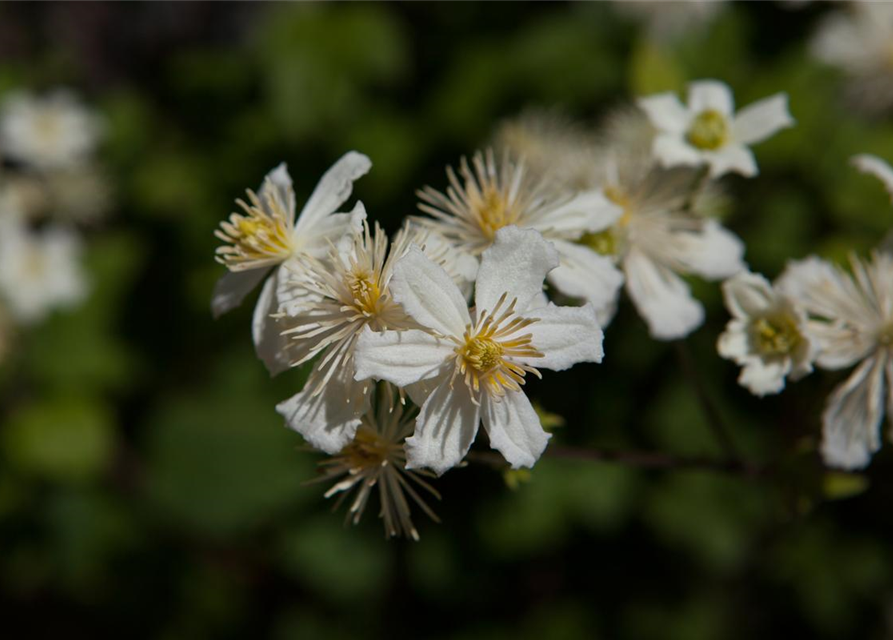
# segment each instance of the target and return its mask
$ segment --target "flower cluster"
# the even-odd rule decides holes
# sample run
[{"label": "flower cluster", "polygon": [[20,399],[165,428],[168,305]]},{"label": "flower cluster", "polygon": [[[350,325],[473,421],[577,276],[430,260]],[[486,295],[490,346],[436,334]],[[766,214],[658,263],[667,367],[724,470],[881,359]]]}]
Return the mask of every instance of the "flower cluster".
[{"label": "flower cluster", "polygon": [[[531,377],[603,360],[603,329],[611,323],[624,289],[655,339],[674,341],[701,326],[705,312],[684,278],[693,275],[720,281],[733,319],[719,341],[719,353],[743,366],[740,383],[758,396],[781,391],[786,377],[800,378],[817,366],[833,369],[860,363],[852,378],[832,396],[825,418],[827,460],[845,466],[863,465],[876,447],[884,384],[893,383],[893,270],[890,256],[878,253],[867,264],[855,258],[852,277],[814,257],[795,264],[774,284],[746,269],[743,242],[716,219],[725,201],[718,181],[729,173],[752,179],[759,171],[751,146],[794,124],[783,93],[736,111],[730,89],[720,81],[691,82],[686,105],[670,93],[641,98],[636,107],[618,113],[597,134],[551,115],[529,114],[500,128],[492,145],[446,169],[444,184],[418,190],[420,215],[411,217],[391,239],[368,215],[361,201],[345,209],[355,182],[372,168],[367,156],[350,151],[325,173],[299,212],[287,166],[279,165],[218,229],[217,260],[229,269],[215,288],[211,307],[216,315],[237,307],[252,289],[264,282],[252,319],[256,353],[273,375],[297,365],[309,369],[305,387],[276,407],[289,426],[325,455],[323,480],[339,480],[327,495],[355,493],[347,518],[357,523],[376,485],[387,535],[418,535],[408,513],[411,501],[433,517],[420,492],[438,496],[425,478],[462,465],[482,424],[489,443],[513,469],[534,466],[551,439],[524,390]],[[861,156],[855,162],[892,185],[890,169],[879,159]]]},{"label": "flower cluster", "polygon": [[42,97],[23,92],[8,93],[0,103],[0,360],[13,328],[38,322],[53,310],[77,304],[85,297],[88,287],[81,263],[82,239],[76,226],[97,220],[109,203],[109,191],[92,158],[102,135],[102,121],[67,90],[59,90]]}]

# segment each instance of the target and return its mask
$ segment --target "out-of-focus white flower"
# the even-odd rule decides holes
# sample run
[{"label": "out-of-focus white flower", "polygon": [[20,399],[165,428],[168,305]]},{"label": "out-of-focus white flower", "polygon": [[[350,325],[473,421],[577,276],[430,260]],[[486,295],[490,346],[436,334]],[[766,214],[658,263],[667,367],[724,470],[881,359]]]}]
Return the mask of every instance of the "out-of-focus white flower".
[{"label": "out-of-focus white flower", "polygon": [[779,281],[779,288],[805,307],[810,316],[809,331],[818,341],[820,349],[816,362],[820,367],[833,370],[856,366],[855,371],[829,397],[823,416],[823,436],[822,453],[827,464],[847,469],[864,468],[881,445],[881,424],[886,410],[893,417],[893,255],[875,251],[869,262],[851,256],[851,274],[816,257],[791,263]]},{"label": "out-of-focus white flower", "polygon": [[738,382],[757,396],[776,393],[784,388],[786,376],[796,380],[810,373],[817,351],[817,344],[808,334],[806,313],[790,298],[775,288],[761,275],[743,271],[722,284],[726,306],[733,316],[717,343],[720,356],[734,361],[743,367]]},{"label": "out-of-focus white flower", "polygon": [[852,158],[852,163],[862,172],[872,175],[880,180],[893,200],[893,168],[885,161],[879,157],[867,154],[860,154]]},{"label": "out-of-focus white flower", "polygon": [[718,14],[724,6],[723,0],[694,0],[685,2],[616,0],[613,5],[618,11],[642,23],[648,36],[660,42],[670,42],[707,26]]},{"label": "out-of-focus white flower", "polygon": [[50,227],[38,232],[32,232],[16,216],[1,216],[0,221],[0,295],[7,304],[10,313],[19,323],[28,324],[40,321],[52,310],[72,306],[83,300],[87,293],[87,279],[80,263],[81,245],[79,237],[67,228]]},{"label": "out-of-focus white flower", "polygon": [[357,380],[382,379],[404,388],[421,409],[413,436],[406,441],[407,468],[430,468],[439,474],[459,463],[470,448],[482,420],[491,443],[513,467],[532,466],[541,455],[549,438],[522,389],[527,373],[539,376],[538,368],[561,370],[580,362],[599,362],[602,358],[602,334],[590,305],[578,307],[541,306],[543,278],[559,264],[557,251],[536,231],[510,226],[497,230],[494,244],[484,251],[475,287],[475,306],[473,314],[449,275],[414,246],[397,264],[391,286],[394,297],[424,330],[376,333],[366,329],[357,343]]},{"label": "out-of-focus white flower", "polygon": [[445,194],[428,187],[418,192],[421,210],[431,215],[433,219],[420,218],[418,222],[439,232],[460,250],[478,256],[493,243],[499,230],[510,225],[537,230],[554,245],[559,254],[560,266],[548,275],[549,283],[563,293],[591,303],[603,321],[609,316],[623,279],[611,260],[577,241],[586,233],[596,233],[610,227],[622,215],[622,209],[607,199],[600,189],[562,195],[549,195],[540,182],[532,183],[527,179],[523,164],[512,162],[506,155],[498,164],[491,150],[485,154],[477,153],[472,160],[473,169],[463,157],[458,177],[451,167],[446,170],[450,184]]},{"label": "out-of-focus white flower", "polygon": [[853,103],[870,111],[881,111],[893,107],[893,4],[886,2],[849,2],[846,11],[833,13],[822,23],[811,43],[811,50],[816,57],[826,63],[843,69],[850,77],[849,93]]},{"label": "out-of-focus white flower", "polygon": [[440,521],[426,502],[418,489],[439,500],[439,494],[424,478],[429,472],[407,470],[403,441],[412,433],[416,411],[406,411],[394,388],[384,382],[373,407],[364,415],[352,441],[336,454],[320,463],[322,476],[313,482],[326,482],[337,481],[325,494],[326,498],[338,495],[335,510],[355,491],[346,519],[354,525],[359,523],[374,489],[378,488],[380,511],[387,537],[408,536],[419,541],[419,534],[412,521],[409,498],[436,523]]},{"label": "out-of-focus white flower", "polygon": [[112,189],[105,175],[96,168],[85,165],[75,169],[63,171],[55,171],[46,175],[46,190],[54,219],[86,224],[98,222],[107,212],[112,205]]},{"label": "out-of-focus white flower", "polygon": [[280,331],[271,316],[278,310],[276,291],[283,266],[303,255],[324,260],[332,245],[361,227],[366,212],[360,204],[350,213],[334,213],[350,196],[354,181],[368,172],[372,164],[365,155],[349,151],[323,175],[301,212],[297,215],[292,180],[284,163],[268,174],[258,195],[248,190],[248,202],[237,200],[244,213],[231,215],[214,234],[226,243],[217,250],[216,259],[230,270],[216,284],[212,299],[212,312],[216,317],[234,308],[272,271],[272,277],[267,279],[254,310],[253,335],[258,354],[272,373],[279,373],[289,365],[281,356]]},{"label": "out-of-focus white flower", "polygon": [[788,110],[786,94],[780,93],[757,102],[735,113],[732,92],[726,84],[714,79],[689,83],[688,105],[684,106],[673,92],[668,92],[639,99],[638,103],[658,131],[653,143],[653,154],[666,167],[681,165],[692,166],[708,165],[711,177],[718,177],[728,172],[736,172],[748,177],[758,174],[757,165],[749,146],[764,140],[783,128],[792,126],[794,122]]},{"label": "out-of-focus white flower", "polygon": [[41,169],[55,169],[75,167],[86,159],[94,150],[102,134],[103,126],[99,117],[70,92],[66,90],[58,90],[44,97],[37,97],[25,92],[17,92],[6,96],[0,111],[0,148],[4,156]]}]

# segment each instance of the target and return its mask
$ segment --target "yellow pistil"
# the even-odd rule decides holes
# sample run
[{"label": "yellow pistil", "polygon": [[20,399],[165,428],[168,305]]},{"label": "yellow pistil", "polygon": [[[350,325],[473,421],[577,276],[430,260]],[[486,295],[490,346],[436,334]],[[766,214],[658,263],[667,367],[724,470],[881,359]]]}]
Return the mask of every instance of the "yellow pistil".
[{"label": "yellow pistil", "polygon": [[757,347],[762,354],[771,356],[778,355],[787,355],[793,352],[802,340],[802,336],[793,320],[786,316],[772,318],[759,318],[753,324],[753,334]]},{"label": "yellow pistil", "polygon": [[519,391],[528,372],[540,377],[539,372],[533,367],[515,362],[511,358],[535,358],[544,356],[533,346],[531,333],[515,335],[521,330],[533,324],[537,319],[521,318],[515,314],[516,298],[501,312],[507,297],[504,293],[491,312],[483,311],[477,323],[467,326],[462,340],[456,348],[456,368],[453,374],[463,376],[464,381],[475,394],[483,388],[492,396],[499,397],[505,395],[506,391]]},{"label": "yellow pistil", "polygon": [[610,256],[617,255],[620,251],[620,239],[622,231],[629,225],[632,215],[632,202],[628,195],[619,186],[611,185],[604,188],[604,195],[614,204],[624,209],[622,215],[612,227],[593,233],[585,233],[576,242],[588,247],[601,255]]},{"label": "yellow pistil", "polygon": [[353,296],[354,303],[359,311],[365,314],[370,315],[377,313],[379,309],[379,303],[381,296],[381,290],[377,280],[374,274],[365,270],[361,270],[351,272],[348,277],[348,286]]},{"label": "yellow pistil", "polygon": [[394,445],[383,438],[377,431],[365,424],[361,424],[356,433],[353,441],[349,444],[339,453],[339,457],[343,458],[350,469],[371,469],[386,465],[393,452]]},{"label": "yellow pistil", "polygon": [[278,199],[268,193],[263,203],[255,192],[248,190],[249,203],[237,200],[245,215],[233,213],[227,221],[223,221],[214,235],[228,244],[218,248],[216,252],[216,260],[226,266],[232,271],[239,271],[274,265],[283,261],[293,254],[294,248],[292,239],[293,225],[289,212],[285,211]]},{"label": "yellow pistil", "polygon": [[729,139],[729,125],[725,115],[715,110],[709,109],[700,113],[693,119],[686,135],[688,142],[699,149],[711,151],[721,148]]},{"label": "yellow pistil", "polygon": [[506,226],[516,223],[519,217],[519,213],[503,192],[494,185],[486,185],[482,193],[471,198],[471,208],[475,215],[481,231],[488,240],[494,240],[497,231]]},{"label": "yellow pistil", "polygon": [[610,256],[615,255],[618,250],[618,240],[612,227],[601,232],[593,233],[586,233],[578,239],[578,243],[588,247],[601,255]]}]

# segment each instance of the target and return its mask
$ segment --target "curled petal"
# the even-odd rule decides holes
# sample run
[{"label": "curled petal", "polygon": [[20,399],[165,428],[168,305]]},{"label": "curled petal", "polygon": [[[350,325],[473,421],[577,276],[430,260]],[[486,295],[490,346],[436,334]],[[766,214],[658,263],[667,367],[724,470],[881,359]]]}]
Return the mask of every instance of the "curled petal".
[{"label": "curled petal", "polygon": [[482,419],[492,447],[500,452],[513,468],[532,467],[542,454],[551,436],[542,427],[539,418],[525,394],[519,390],[496,399],[487,396],[483,400]]},{"label": "curled petal", "polygon": [[794,122],[788,109],[788,96],[784,93],[780,93],[756,102],[741,110],[736,116],[732,127],[734,140],[738,143],[745,145],[750,145],[761,142],[771,136],[779,130],[793,126]]},{"label": "curled petal", "polygon": [[368,157],[352,150],[340,158],[321,178],[304,207],[297,221],[295,231],[296,236],[302,235],[314,229],[321,219],[334,212],[349,198],[352,191],[353,182],[367,173],[371,167],[371,162]]}]

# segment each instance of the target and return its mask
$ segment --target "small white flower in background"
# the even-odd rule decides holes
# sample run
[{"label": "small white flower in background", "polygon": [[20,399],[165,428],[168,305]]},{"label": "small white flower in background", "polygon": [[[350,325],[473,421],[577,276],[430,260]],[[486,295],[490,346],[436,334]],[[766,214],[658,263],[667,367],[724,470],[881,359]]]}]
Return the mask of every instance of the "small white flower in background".
[{"label": "small white flower in background", "polygon": [[779,281],[779,288],[802,305],[810,315],[809,331],[819,343],[820,351],[815,363],[822,368],[834,370],[856,366],[855,371],[829,397],[823,416],[823,435],[822,452],[827,465],[849,469],[866,467],[881,444],[881,425],[886,410],[893,420],[893,255],[875,251],[869,262],[851,256],[851,274],[815,256],[790,264]]},{"label": "small white flower in background", "polygon": [[642,23],[649,37],[661,43],[668,43],[702,29],[712,22],[724,7],[723,0],[693,0],[686,2],[616,0],[612,5],[620,12]]},{"label": "small white flower in background", "polygon": [[609,317],[623,278],[610,259],[577,242],[585,233],[596,233],[613,225],[622,214],[622,209],[607,199],[600,189],[591,189],[580,193],[569,192],[561,196],[550,194],[541,182],[533,183],[527,178],[523,164],[512,162],[506,154],[498,164],[491,150],[485,154],[479,152],[472,158],[472,167],[462,158],[458,177],[451,167],[447,169],[449,184],[445,194],[428,186],[417,193],[421,200],[419,208],[433,217],[416,219],[419,223],[435,230],[461,250],[478,256],[494,242],[497,232],[502,228],[512,225],[536,230],[553,243],[559,255],[560,266],[548,275],[550,284],[566,295],[582,299],[592,304],[603,322]]},{"label": "small white flower in background", "polygon": [[477,270],[477,260],[454,251],[444,251],[444,241],[429,232],[405,225],[391,243],[376,222],[374,234],[365,221],[363,232],[352,234],[350,242],[332,248],[326,261],[307,256],[289,264],[280,280],[277,294],[281,311],[277,316],[284,345],[281,352],[291,366],[298,366],[319,357],[302,391],[277,406],[277,410],[286,420],[289,427],[299,432],[313,446],[329,453],[337,452],[354,437],[354,433],[369,405],[373,384],[353,379],[356,342],[363,329],[367,327],[374,331],[399,330],[418,327],[394,299],[389,286],[396,261],[404,255],[413,241],[423,246],[427,257],[445,269],[455,284],[465,291],[470,288],[468,278],[473,278]]},{"label": "small white flower in background", "polygon": [[867,154],[860,154],[852,158],[852,163],[861,171],[877,178],[881,181],[893,200],[893,168],[885,161],[879,157]]},{"label": "small white flower in background", "polygon": [[396,265],[390,287],[395,298],[424,330],[376,333],[368,329],[360,336],[356,351],[357,380],[381,379],[402,387],[421,408],[413,436],[406,441],[407,468],[430,468],[439,474],[458,464],[469,450],[482,420],[491,443],[513,467],[532,466],[544,451],[549,437],[522,389],[527,373],[539,376],[538,368],[563,370],[579,362],[600,362],[603,356],[601,333],[592,306],[566,307],[542,304],[542,282],[559,261],[557,251],[536,231],[509,226],[496,231],[495,243],[483,253],[475,287],[475,306],[473,314],[449,275],[414,246]]},{"label": "small white flower in background", "polygon": [[212,312],[216,318],[236,307],[270,273],[255,307],[253,325],[253,335],[258,354],[272,373],[279,373],[289,365],[281,357],[280,332],[271,316],[279,309],[275,294],[282,266],[302,255],[323,259],[328,254],[330,246],[360,227],[366,213],[360,206],[351,213],[336,213],[337,209],[351,196],[353,182],[368,172],[372,164],[365,155],[349,151],[323,175],[301,212],[297,214],[292,180],[284,163],[268,174],[258,195],[248,190],[248,202],[237,200],[244,214],[232,214],[214,234],[226,243],[217,250],[216,259],[230,270],[215,285],[212,301]]},{"label": "small white flower in background", "polygon": [[335,510],[356,491],[345,519],[355,525],[359,523],[374,489],[378,488],[380,511],[387,537],[408,536],[417,541],[420,537],[411,519],[410,503],[406,496],[434,521],[440,522],[418,490],[439,500],[441,495],[423,478],[431,475],[427,472],[406,470],[405,438],[412,433],[416,411],[406,411],[393,386],[383,383],[373,407],[365,414],[353,440],[335,455],[319,463],[322,476],[313,482],[326,482],[337,481],[325,494],[326,499],[338,495]]},{"label": "small white flower in background", "polygon": [[99,117],[68,90],[58,90],[44,97],[38,97],[25,92],[10,93],[4,100],[0,112],[0,147],[4,156],[40,169],[63,169],[77,166],[86,160],[97,146],[103,131],[103,125]]},{"label": "small white flower in background", "polygon": [[830,14],[820,26],[811,43],[812,53],[821,61],[844,70],[850,77],[848,92],[851,102],[869,111],[883,111],[893,107],[893,4],[886,2],[852,2],[842,11]]},{"label": "small white flower in background", "polygon": [[773,286],[762,275],[742,272],[723,283],[724,303],[733,316],[717,343],[719,355],[734,361],[743,367],[738,382],[757,396],[779,393],[784,387],[786,377],[796,380],[810,373],[817,353],[817,342],[808,335],[806,313],[797,303]]},{"label": "small white flower in background", "polygon": [[73,231],[58,227],[48,227],[38,232],[30,231],[18,216],[0,216],[0,296],[5,302],[11,315],[20,323],[31,324],[40,321],[53,310],[73,306],[82,301],[87,293],[87,279],[80,262],[81,252],[80,239]]},{"label": "small white flower in background", "polygon": [[794,122],[788,110],[786,94],[780,93],[757,102],[735,113],[732,92],[726,84],[712,79],[689,83],[687,107],[681,103],[675,93],[669,92],[638,99],[638,103],[657,131],[653,144],[653,154],[665,167],[709,165],[710,176],[715,178],[729,172],[735,172],[750,178],[758,173],[756,162],[749,146],[764,140],[780,130],[792,126]]}]

